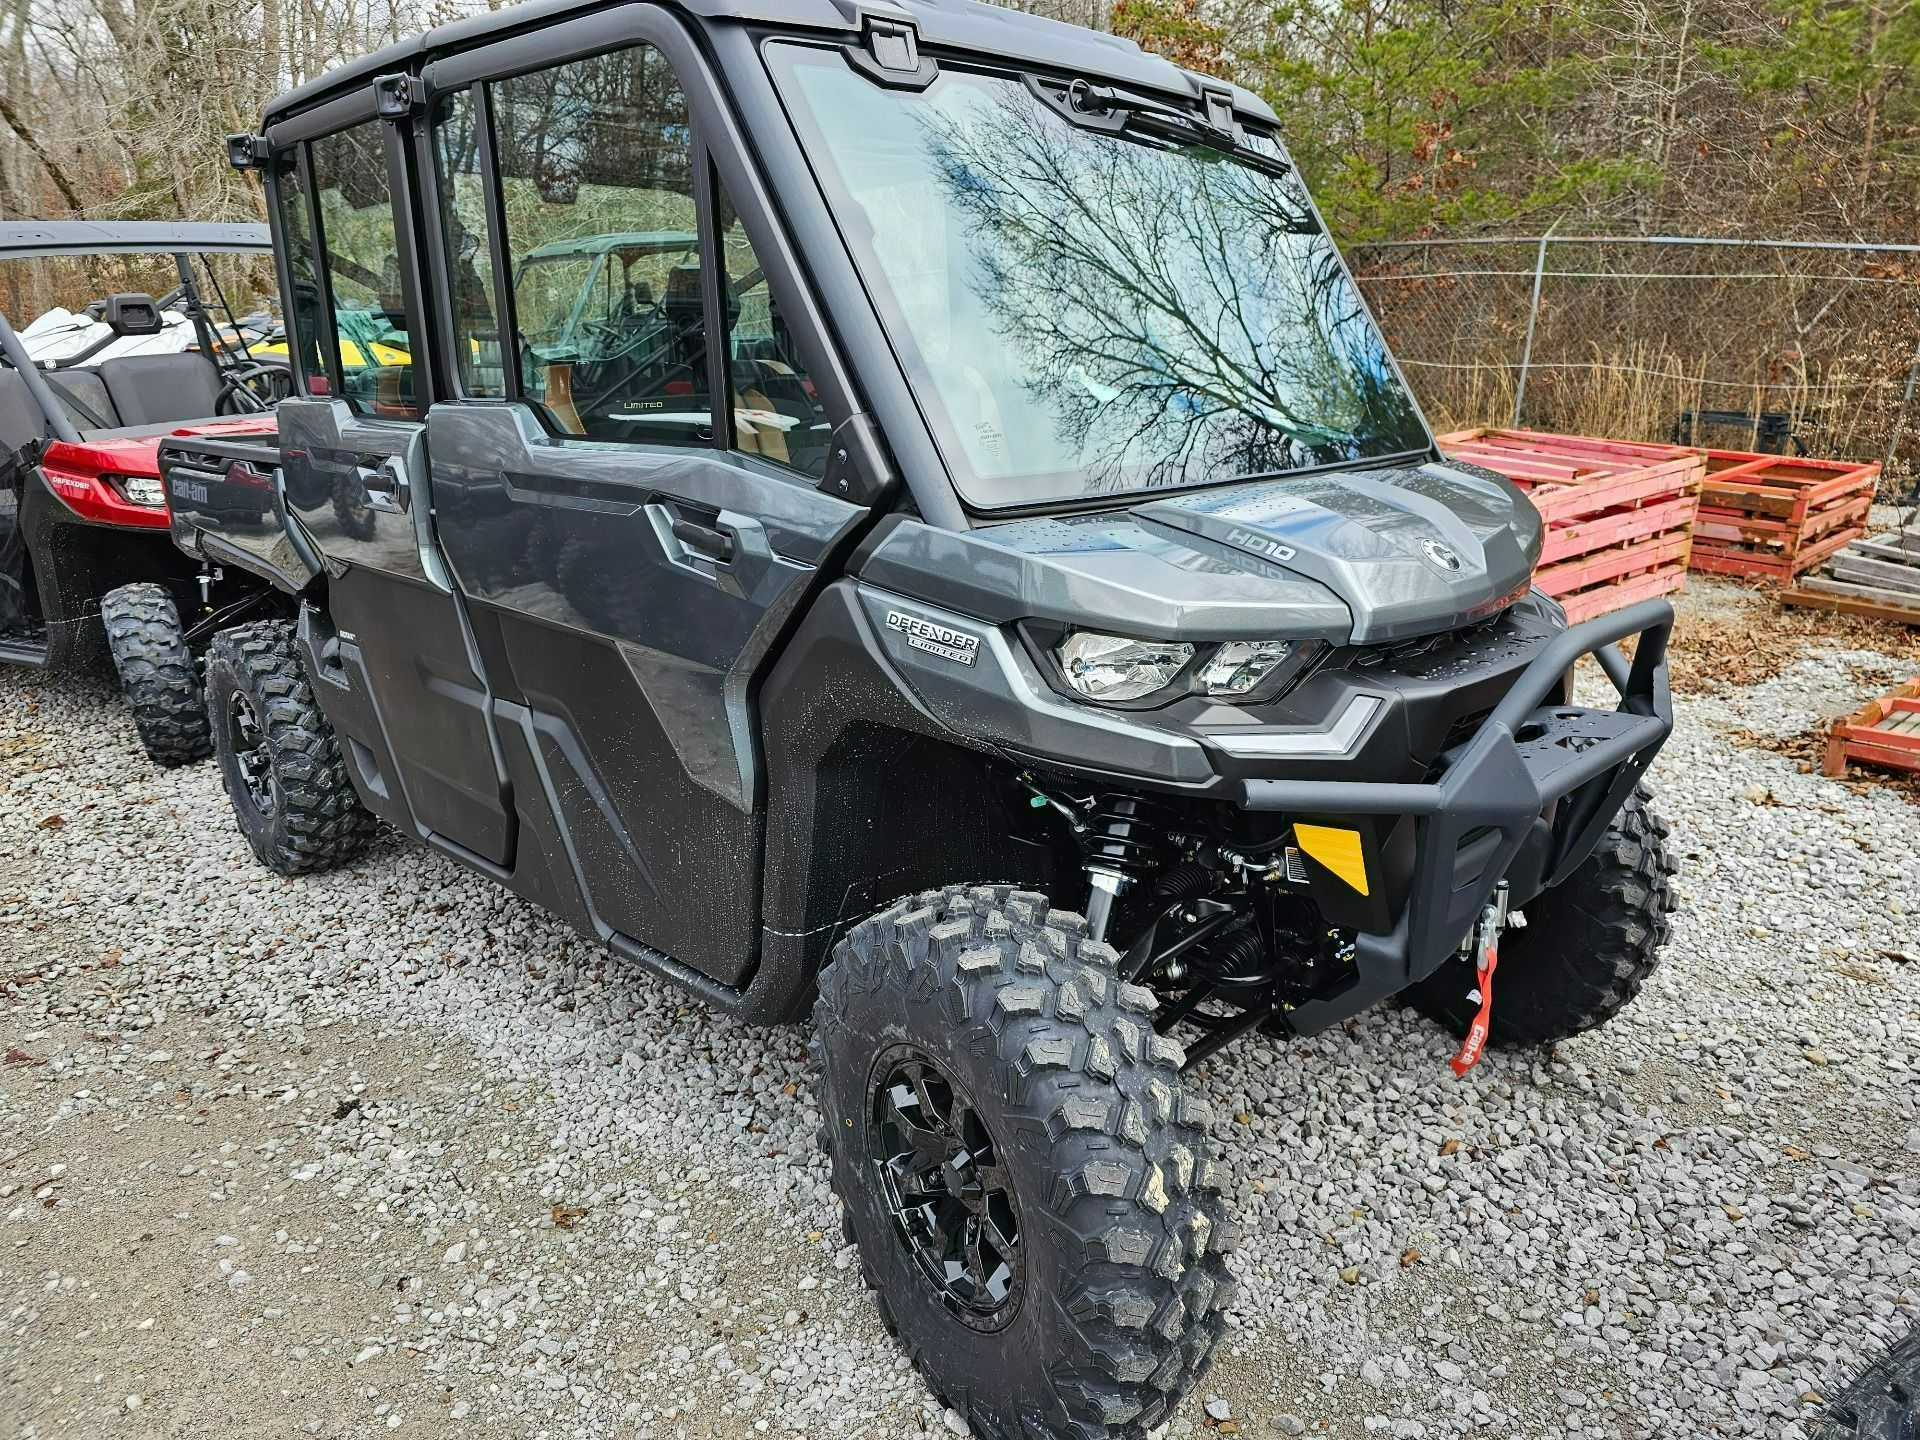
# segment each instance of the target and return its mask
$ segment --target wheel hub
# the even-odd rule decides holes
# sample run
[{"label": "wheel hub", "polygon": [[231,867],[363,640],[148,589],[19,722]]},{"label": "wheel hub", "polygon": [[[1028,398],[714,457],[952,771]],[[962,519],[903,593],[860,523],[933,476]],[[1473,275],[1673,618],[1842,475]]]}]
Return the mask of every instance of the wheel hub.
[{"label": "wheel hub", "polygon": [[912,1046],[895,1046],[879,1057],[871,1073],[870,1148],[894,1232],[945,1307],[972,1328],[990,1331],[1005,1327],[1017,1311],[1025,1279],[1021,1226],[1011,1180],[994,1139],[970,1097],[933,1059]]},{"label": "wheel hub", "polygon": [[274,800],[274,783],[271,760],[264,728],[253,700],[237,689],[232,693],[228,709],[229,735],[238,771],[253,807],[263,814],[270,813]]}]

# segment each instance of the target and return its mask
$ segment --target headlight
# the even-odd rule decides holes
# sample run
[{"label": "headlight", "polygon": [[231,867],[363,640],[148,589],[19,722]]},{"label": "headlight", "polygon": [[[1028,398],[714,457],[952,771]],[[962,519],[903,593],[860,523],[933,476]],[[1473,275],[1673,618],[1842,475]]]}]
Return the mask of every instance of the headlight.
[{"label": "headlight", "polygon": [[157,478],[141,476],[119,477],[121,487],[128,501],[136,505],[157,508],[164,506],[165,498],[161,483]]},{"label": "headlight", "polygon": [[1294,653],[1296,644],[1286,641],[1231,641],[1221,645],[1198,672],[1198,686],[1207,695],[1224,696],[1243,695],[1255,688],[1275,667]]},{"label": "headlight", "polygon": [[1058,645],[1056,654],[1067,683],[1085,698],[1102,701],[1124,701],[1138,699],[1165,688],[1193,658],[1194,646],[1183,642],[1144,641],[1086,631],[1075,631]]}]

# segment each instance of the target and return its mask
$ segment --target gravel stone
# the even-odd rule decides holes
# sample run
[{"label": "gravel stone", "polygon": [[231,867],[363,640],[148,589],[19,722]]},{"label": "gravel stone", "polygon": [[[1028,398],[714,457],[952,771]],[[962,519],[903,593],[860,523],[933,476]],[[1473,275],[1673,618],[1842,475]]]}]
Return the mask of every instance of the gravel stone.
[{"label": "gravel stone", "polygon": [[[0,693],[0,1052],[0,1159],[0,1434],[63,1435],[142,1433],[244,1434],[269,1417],[299,1433],[546,1437],[925,1436],[960,1433],[887,1338],[861,1288],[811,1135],[820,1118],[803,1034],[728,1021],[426,848],[383,839],[351,870],[287,881],[259,869],[234,828],[213,766],[155,770],[108,686],[7,670]],[[1198,1076],[1242,1226],[1241,1285],[1206,1395],[1276,1435],[1793,1436],[1863,1360],[1920,1319],[1920,971],[1910,917],[1920,905],[1920,810],[1892,786],[1820,779],[1762,742],[1801,735],[1904,676],[1890,657],[1834,648],[1747,689],[1676,698],[1681,727],[1652,775],[1683,869],[1668,961],[1617,1023],[1543,1053],[1496,1053],[1456,1082],[1445,1035],[1393,1008],[1300,1042],[1264,1036],[1216,1055]],[[1221,1420],[1196,1396],[1169,1429],[1192,1435]],[[1695,580],[1688,623],[1710,623],[1713,587]]]}]

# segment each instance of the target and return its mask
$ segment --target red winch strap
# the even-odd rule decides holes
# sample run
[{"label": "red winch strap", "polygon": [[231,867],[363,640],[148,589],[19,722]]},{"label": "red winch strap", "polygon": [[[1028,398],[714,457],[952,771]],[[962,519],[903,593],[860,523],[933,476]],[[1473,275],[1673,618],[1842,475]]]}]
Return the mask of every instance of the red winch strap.
[{"label": "red winch strap", "polygon": [[1489,1030],[1493,995],[1493,979],[1498,960],[1497,947],[1489,944],[1484,950],[1478,969],[1479,1007],[1457,1054],[1450,1063],[1456,1077],[1462,1077],[1482,1058]]}]

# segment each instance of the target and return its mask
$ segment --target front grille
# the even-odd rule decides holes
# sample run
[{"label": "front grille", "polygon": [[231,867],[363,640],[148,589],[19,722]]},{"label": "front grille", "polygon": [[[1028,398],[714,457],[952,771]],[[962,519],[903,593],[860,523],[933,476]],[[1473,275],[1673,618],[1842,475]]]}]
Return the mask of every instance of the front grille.
[{"label": "front grille", "polygon": [[1355,672],[1369,671],[1415,679],[1431,679],[1499,665],[1521,658],[1548,638],[1548,632],[1525,623],[1508,610],[1457,629],[1388,644],[1352,647],[1338,654],[1330,663]]}]

